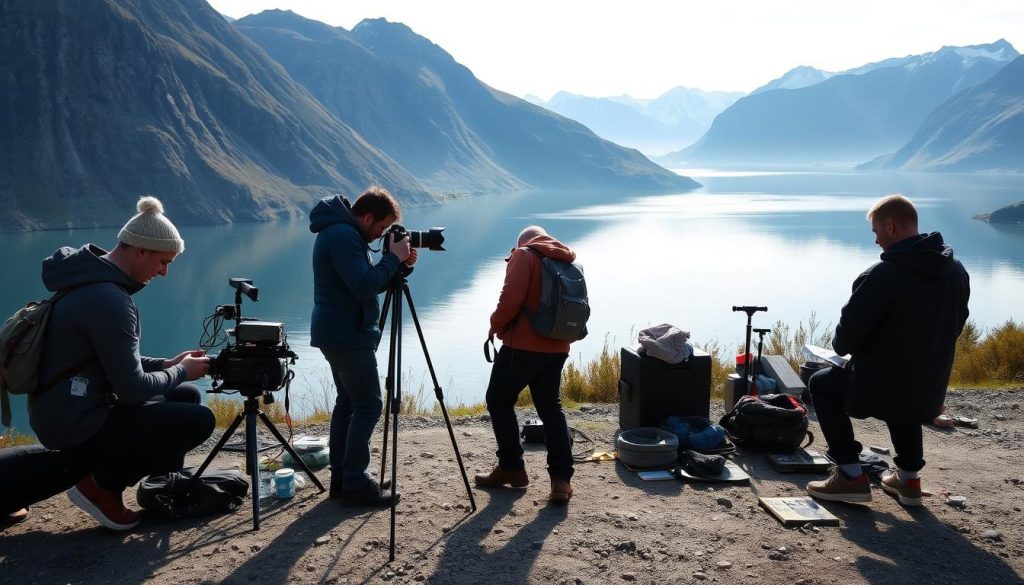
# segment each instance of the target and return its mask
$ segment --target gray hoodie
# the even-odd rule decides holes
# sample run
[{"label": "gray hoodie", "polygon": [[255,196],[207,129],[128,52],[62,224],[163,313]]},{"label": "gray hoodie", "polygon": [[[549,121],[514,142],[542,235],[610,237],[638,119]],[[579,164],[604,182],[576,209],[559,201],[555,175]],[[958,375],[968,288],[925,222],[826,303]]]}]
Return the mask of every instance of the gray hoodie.
[{"label": "gray hoodie", "polygon": [[91,243],[79,249],[63,247],[42,262],[42,278],[47,289],[51,291],[74,288],[53,306],[45,337],[39,377],[45,383],[62,372],[93,357],[91,365],[71,378],[57,383],[47,390],[29,396],[28,406],[30,424],[42,444],[51,449],[60,449],[81,444],[98,431],[105,421],[112,403],[124,405],[138,404],[168,391],[185,381],[185,371],[181,364],[162,371],[163,359],[141,357],[139,351],[141,329],[137,308],[130,296],[145,286],[133,280],[112,263],[101,257],[107,252]]}]

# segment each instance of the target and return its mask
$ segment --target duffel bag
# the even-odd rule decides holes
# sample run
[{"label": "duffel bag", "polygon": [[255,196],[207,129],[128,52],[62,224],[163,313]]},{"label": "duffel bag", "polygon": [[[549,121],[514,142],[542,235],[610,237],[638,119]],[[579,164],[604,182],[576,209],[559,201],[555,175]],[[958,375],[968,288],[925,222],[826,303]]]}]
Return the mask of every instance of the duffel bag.
[{"label": "duffel bag", "polygon": [[[738,445],[749,449],[780,452],[793,451],[809,445],[813,442],[813,435],[808,429],[809,424],[806,407],[799,398],[786,394],[767,394],[757,396],[747,395],[740,398],[730,412],[723,416],[719,424],[725,429],[731,439]],[[808,443],[802,444],[806,437]]]}]

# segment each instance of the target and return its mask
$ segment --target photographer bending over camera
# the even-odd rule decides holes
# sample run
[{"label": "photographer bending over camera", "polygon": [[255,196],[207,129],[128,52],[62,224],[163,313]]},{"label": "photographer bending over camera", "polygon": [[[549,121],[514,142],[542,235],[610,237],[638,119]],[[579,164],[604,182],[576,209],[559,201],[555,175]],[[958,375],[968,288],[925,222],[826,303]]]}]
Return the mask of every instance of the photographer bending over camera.
[{"label": "photographer bending over camera", "polygon": [[566,504],[573,494],[570,481],[574,471],[568,428],[559,395],[562,368],[568,356],[570,342],[540,336],[521,311],[537,312],[541,294],[541,255],[557,260],[573,262],[577,256],[574,251],[548,234],[540,226],[529,226],[522,231],[514,248],[507,259],[506,275],[496,308],[490,317],[489,340],[496,336],[504,342],[494,362],[486,394],[486,402],[497,444],[498,465],[488,474],[475,475],[475,485],[483,487],[526,487],[529,482],[514,408],[520,393],[528,385],[539,417],[544,425],[551,490],[549,500],[553,504]]},{"label": "photographer bending over camera", "polygon": [[[123,506],[122,492],[146,475],[181,470],[185,454],[211,436],[215,422],[210,410],[201,405],[198,386],[183,383],[206,375],[209,363],[201,350],[184,351],[172,359],[140,357],[140,317],[131,296],[157,275],[166,276],[169,264],[184,248],[184,243],[156,197],[142,197],[137,204],[138,213],[119,231],[117,247],[109,253],[90,243],[78,249],[63,247],[42,262],[42,280],[49,291],[70,290],[53,306],[45,335],[38,379],[58,381],[50,387],[28,396],[29,423],[45,448],[61,450],[64,460],[76,460],[84,469],[93,470],[68,491],[69,499],[109,529],[128,530],[138,523],[137,514]],[[43,499],[54,486],[25,486]],[[28,455],[42,462],[55,459],[45,453]],[[59,474],[51,474],[49,481],[61,481]]]},{"label": "photographer bending over camera", "polygon": [[383,402],[375,354],[381,338],[379,326],[380,306],[378,295],[385,290],[403,262],[410,268],[418,258],[407,237],[395,242],[396,233],[389,235],[386,251],[376,265],[371,261],[369,243],[378,238],[400,218],[400,206],[388,191],[379,187],[371,187],[352,204],[341,195],[323,198],[310,212],[310,230],[317,234],[313,250],[314,304],[311,321],[311,345],[320,349],[330,365],[337,392],[336,404],[332,413],[330,435],[331,498],[340,498],[343,505],[389,507],[400,495],[391,491],[387,482],[382,487],[367,474],[370,459],[370,438],[383,410]]}]

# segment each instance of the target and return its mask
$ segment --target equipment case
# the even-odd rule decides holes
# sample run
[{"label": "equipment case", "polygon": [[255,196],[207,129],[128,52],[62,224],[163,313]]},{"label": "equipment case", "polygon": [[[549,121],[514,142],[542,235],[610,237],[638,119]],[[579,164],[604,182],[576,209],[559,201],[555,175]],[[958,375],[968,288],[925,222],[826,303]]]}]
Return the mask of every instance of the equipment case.
[{"label": "equipment case", "polygon": [[619,401],[620,405],[619,424],[622,429],[638,427],[658,427],[663,419],[671,415],[709,417],[710,400],[711,356],[697,346],[688,360],[677,364],[670,364],[656,358],[639,354],[632,348],[622,347],[620,357]]}]

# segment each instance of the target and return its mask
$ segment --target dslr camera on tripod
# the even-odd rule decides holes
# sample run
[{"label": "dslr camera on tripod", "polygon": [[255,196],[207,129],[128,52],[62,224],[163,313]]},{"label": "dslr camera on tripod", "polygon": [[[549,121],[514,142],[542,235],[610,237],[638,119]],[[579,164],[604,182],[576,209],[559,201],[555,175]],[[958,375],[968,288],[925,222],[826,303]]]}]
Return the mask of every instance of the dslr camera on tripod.
[{"label": "dslr camera on tripod", "polygon": [[428,230],[423,231],[413,230],[408,230],[402,225],[397,223],[392,225],[382,234],[381,238],[383,242],[383,251],[388,252],[388,236],[394,234],[394,239],[396,243],[401,241],[408,237],[412,248],[426,248],[433,251],[446,251],[442,245],[444,241],[444,227],[434,227]]},{"label": "dslr camera on tripod", "polygon": [[[218,305],[215,312],[204,320],[204,334],[199,346],[207,350],[224,345],[219,354],[210,358],[209,374],[214,380],[211,392],[236,391],[246,397],[263,396],[265,403],[274,402],[271,393],[285,387],[294,375],[289,366],[294,363],[298,356],[288,347],[284,324],[243,318],[241,314],[241,298],[243,294],[253,301],[258,302],[258,288],[253,286],[250,278],[230,278],[229,283],[236,291],[234,305]],[[223,333],[224,320],[235,320],[235,328]]]}]

